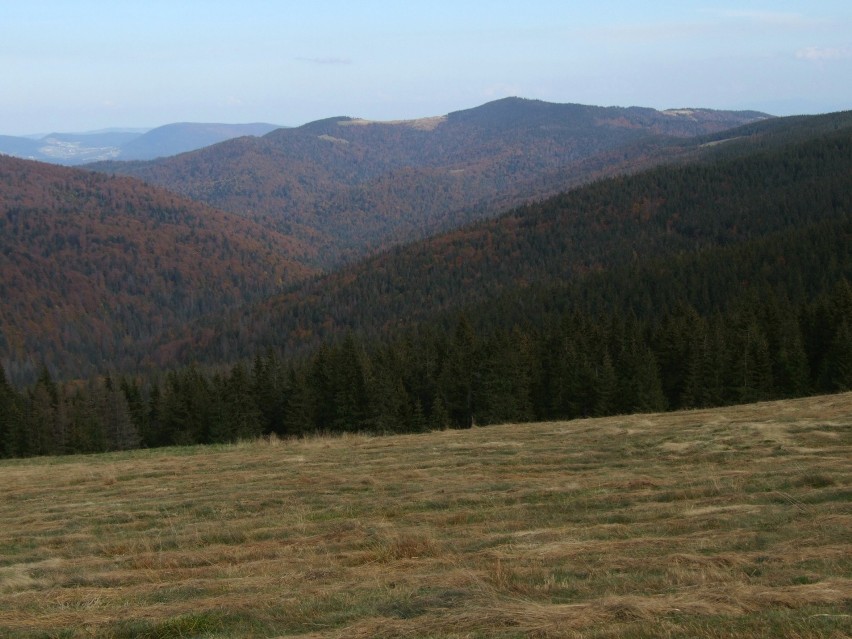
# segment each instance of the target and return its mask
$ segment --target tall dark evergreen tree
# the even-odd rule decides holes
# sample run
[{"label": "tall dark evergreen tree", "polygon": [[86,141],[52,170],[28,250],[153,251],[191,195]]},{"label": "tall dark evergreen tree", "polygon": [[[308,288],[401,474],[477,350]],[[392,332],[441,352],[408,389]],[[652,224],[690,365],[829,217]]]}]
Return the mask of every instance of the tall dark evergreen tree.
[{"label": "tall dark evergreen tree", "polygon": [[257,406],[251,382],[250,376],[242,364],[236,364],[232,369],[230,374],[224,381],[222,398],[225,408],[225,422],[229,431],[226,441],[234,441],[240,439],[251,439],[259,436],[263,433],[262,415]]},{"label": "tall dark evergreen tree", "polygon": [[146,445],[145,438],[149,430],[149,413],[147,403],[144,398],[138,380],[127,376],[123,376],[120,381],[119,386],[125,397],[132,422],[137,434],[138,441],[140,447]]},{"label": "tall dark evergreen tree", "polygon": [[140,441],[139,433],[133,422],[127,400],[123,391],[114,384],[110,376],[106,376],[102,385],[95,390],[97,398],[97,408],[105,429],[108,450],[127,450],[138,448]]},{"label": "tall dark evergreen tree", "polygon": [[334,384],[333,365],[331,347],[324,342],[310,360],[308,377],[305,381],[310,389],[309,397],[312,403],[310,417],[314,429],[324,432],[332,431],[337,424],[336,390]]},{"label": "tall dark evergreen tree", "polygon": [[852,388],[852,286],[845,278],[838,282],[824,303],[826,320],[825,335],[826,342],[825,351],[821,358],[818,371],[820,387],[826,391],[833,392]]},{"label": "tall dark evergreen tree", "polygon": [[825,387],[833,391],[845,391],[852,390],[852,318],[848,318],[840,322],[835,331],[834,337],[831,343],[830,351],[824,361],[823,378]]},{"label": "tall dark evergreen tree", "polygon": [[159,413],[161,438],[165,445],[185,445],[203,443],[210,443],[210,427],[213,422],[211,410],[215,404],[211,401],[209,380],[194,365],[181,371],[173,371],[168,374],[161,392],[161,400],[159,404]]},{"label": "tall dark evergreen tree", "polygon": [[[371,414],[367,424],[371,430],[384,433],[389,433],[422,430],[425,418],[419,401],[412,397],[405,387],[404,380],[404,366],[399,357],[399,353],[393,348],[380,349],[371,359],[370,370],[371,370],[369,396]],[[415,416],[415,405],[419,406],[418,425],[414,426]]]},{"label": "tall dark evergreen tree", "polygon": [[750,312],[746,312],[732,319],[731,336],[731,346],[729,353],[731,357],[730,372],[730,392],[734,402],[745,403],[768,399],[773,396],[772,366],[768,343],[761,326]]},{"label": "tall dark evergreen tree", "polygon": [[[683,400],[694,401],[687,390],[687,384],[690,373],[690,365],[698,365],[690,355],[690,347],[694,342],[695,331],[700,330],[700,317],[694,308],[686,304],[680,304],[675,312],[665,314],[654,340],[654,348],[661,372],[661,385],[669,405],[674,408],[681,408]],[[697,370],[693,368],[692,373],[697,374]]]},{"label": "tall dark evergreen tree", "polygon": [[286,383],[286,401],[284,409],[283,433],[288,436],[302,436],[319,429],[316,417],[315,408],[317,404],[315,388],[311,384],[311,379],[306,366],[301,369],[292,366],[287,372]]},{"label": "tall dark evergreen tree", "polygon": [[366,428],[370,414],[370,402],[368,394],[368,375],[366,355],[352,333],[348,333],[341,344],[333,350],[329,372],[332,388],[331,400],[334,417],[330,428],[335,431],[357,431]]},{"label": "tall dark evergreen tree", "polygon": [[473,329],[468,319],[463,316],[457,322],[440,376],[439,384],[442,401],[450,422],[455,428],[469,428],[473,425],[474,415],[474,379],[478,373],[476,340]]},{"label": "tall dark evergreen tree", "polygon": [[268,349],[265,356],[256,355],[252,371],[252,390],[260,416],[262,429],[265,434],[273,433],[280,435],[285,435],[284,421],[286,404],[287,400],[284,375],[281,362],[272,349]]},{"label": "tall dark evergreen tree", "polygon": [[541,340],[537,354],[540,364],[532,391],[532,399],[536,412],[536,417],[543,420],[565,418],[572,414],[572,406],[571,402],[576,384],[574,380],[577,365],[576,361],[577,357],[570,340],[563,336],[557,327],[550,327],[545,338]]},{"label": "tall dark evergreen tree", "polygon": [[25,443],[24,447],[27,455],[39,455],[60,454],[65,452],[67,438],[64,429],[64,413],[60,416],[60,391],[47,367],[43,365],[36,383],[29,391],[26,399],[24,419],[25,425]]},{"label": "tall dark evergreen tree", "polygon": [[99,393],[96,380],[90,380],[86,387],[77,389],[69,398],[69,413],[71,424],[71,428],[68,446],[70,453],[95,453],[107,451],[109,447],[105,425],[97,404]]},{"label": "tall dark evergreen tree", "polygon": [[25,438],[22,408],[22,399],[8,381],[4,369],[0,365],[0,457],[11,456],[20,456],[25,454]]},{"label": "tall dark evergreen tree", "polygon": [[618,387],[618,377],[609,352],[604,350],[595,366],[594,373],[594,389],[595,399],[592,411],[593,416],[603,416],[612,414],[616,412]]},{"label": "tall dark evergreen tree", "polygon": [[526,336],[520,331],[516,330],[511,332],[500,331],[489,339],[482,341],[477,359],[477,375],[475,379],[474,395],[476,399],[475,419],[477,424],[484,425],[496,423],[518,422],[529,421],[532,417],[531,393],[532,381],[531,377],[530,348]]},{"label": "tall dark evergreen tree", "polygon": [[619,385],[619,396],[616,402],[619,412],[625,413],[646,412],[657,412],[665,410],[667,406],[666,398],[663,394],[658,365],[654,354],[648,345],[639,341],[630,340],[618,369]]},{"label": "tall dark evergreen tree", "polygon": [[169,443],[169,439],[164,430],[164,425],[162,416],[163,406],[163,399],[159,382],[153,381],[148,395],[145,428],[140,434],[141,438],[141,445],[147,447],[155,447],[164,446]]},{"label": "tall dark evergreen tree", "polygon": [[430,428],[434,430],[445,430],[451,426],[450,416],[447,411],[442,398],[440,394],[437,394],[432,402],[432,408],[429,421]]}]

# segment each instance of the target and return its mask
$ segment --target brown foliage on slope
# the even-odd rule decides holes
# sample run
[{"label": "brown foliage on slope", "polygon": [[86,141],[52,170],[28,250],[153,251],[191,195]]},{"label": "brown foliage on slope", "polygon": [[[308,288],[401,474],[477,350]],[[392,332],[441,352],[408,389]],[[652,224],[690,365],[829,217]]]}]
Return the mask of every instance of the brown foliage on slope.
[{"label": "brown foliage on slope", "polygon": [[[300,243],[245,219],[185,199],[130,178],[114,177],[0,156],[0,359],[12,376],[42,359],[61,368],[84,361],[92,351],[120,358],[124,345],[153,336],[199,314],[220,311],[275,291],[279,286],[312,274],[303,264],[311,253]],[[67,353],[63,362],[57,354]]]}]

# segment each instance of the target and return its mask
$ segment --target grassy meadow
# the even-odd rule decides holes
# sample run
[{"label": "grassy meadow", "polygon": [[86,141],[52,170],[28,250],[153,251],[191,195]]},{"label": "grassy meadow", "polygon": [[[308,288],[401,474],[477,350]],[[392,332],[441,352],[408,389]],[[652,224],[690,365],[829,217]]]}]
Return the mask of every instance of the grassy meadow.
[{"label": "grassy meadow", "polygon": [[848,637],[852,628],[852,393],[702,411],[481,428],[389,437],[321,437],[295,441],[266,440],[229,446],[178,448],[89,456],[1,461],[0,471],[0,636],[12,639],[99,637],[115,638],[266,637],[500,637]]}]

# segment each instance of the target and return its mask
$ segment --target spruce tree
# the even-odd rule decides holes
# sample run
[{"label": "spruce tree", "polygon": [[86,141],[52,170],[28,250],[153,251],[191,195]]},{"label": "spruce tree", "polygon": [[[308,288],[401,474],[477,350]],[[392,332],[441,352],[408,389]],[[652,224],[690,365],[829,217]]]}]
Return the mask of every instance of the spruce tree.
[{"label": "spruce tree", "polygon": [[731,389],[733,400],[738,403],[747,403],[767,399],[772,396],[772,367],[767,340],[761,328],[753,316],[746,316],[734,321],[732,334],[733,340],[731,351],[732,360],[731,369]]},{"label": "spruce tree", "polygon": [[441,397],[451,425],[457,428],[469,428],[473,425],[474,409],[474,379],[477,373],[476,339],[471,324],[463,315],[458,320],[441,373],[439,384]]},{"label": "spruce tree", "polygon": [[[330,432],[337,423],[336,395],[332,370],[334,364],[332,360],[331,348],[327,343],[323,343],[311,359],[309,366],[308,379],[297,381],[306,382],[310,390],[310,397],[311,405],[310,412],[312,425],[309,430],[315,429],[321,432]],[[303,397],[295,400],[308,399],[306,392]]]},{"label": "spruce tree", "polygon": [[319,428],[316,418],[315,408],[317,404],[315,393],[315,388],[311,385],[308,377],[309,371],[292,367],[287,371],[286,390],[286,402],[284,407],[283,430],[285,435],[294,436],[302,436]]},{"label": "spruce tree", "polygon": [[846,319],[840,323],[836,330],[829,353],[825,360],[823,375],[825,386],[833,391],[845,391],[852,390],[852,319]]},{"label": "spruce tree", "polygon": [[66,445],[64,424],[61,423],[59,410],[60,396],[59,389],[47,367],[43,363],[36,383],[29,391],[27,396],[25,414],[26,418],[25,455],[41,455],[58,454],[64,451]]},{"label": "spruce tree", "polygon": [[333,417],[331,428],[335,431],[360,431],[367,426],[370,413],[370,403],[368,393],[368,375],[365,354],[352,333],[348,333],[341,344],[333,350],[329,370],[332,392],[331,396]]},{"label": "spruce tree", "polygon": [[284,435],[284,416],[286,401],[285,382],[281,362],[270,348],[264,357],[257,355],[254,362],[251,379],[252,389],[256,404],[261,416],[262,429],[265,434],[273,433]]},{"label": "spruce tree", "polygon": [[476,399],[475,419],[478,425],[527,421],[532,418],[530,362],[526,360],[528,351],[527,338],[520,330],[516,329],[510,334],[500,330],[489,339],[484,340],[480,348],[473,392]]},{"label": "spruce tree", "polygon": [[4,368],[0,365],[0,457],[20,456],[24,454],[23,449],[24,425],[22,420],[21,399],[17,392],[8,382]]},{"label": "spruce tree", "polygon": [[251,439],[260,436],[263,431],[261,411],[259,411],[253,391],[250,377],[244,366],[238,363],[232,367],[230,375],[224,381],[224,390],[222,398],[225,411],[225,418],[229,432],[228,441],[235,441],[241,439]]},{"label": "spruce tree", "polygon": [[450,418],[440,394],[437,394],[432,403],[429,422],[432,430],[445,430],[451,425]]},{"label": "spruce tree", "polygon": [[114,385],[110,376],[106,376],[103,383],[97,390],[97,408],[105,429],[108,450],[131,450],[139,447],[140,441],[139,434],[132,420],[129,407],[124,393]]},{"label": "spruce tree", "polygon": [[368,392],[370,405],[370,416],[368,422],[372,430],[385,433],[402,432],[412,430],[423,430],[422,404],[419,417],[420,422],[417,426],[413,426],[414,414],[414,406],[404,384],[402,366],[393,348],[387,348],[375,354],[371,361],[370,368],[371,372]]},{"label": "spruce tree", "polygon": [[69,438],[68,450],[72,453],[93,453],[104,452],[108,450],[107,435],[104,422],[98,410],[97,402],[98,392],[95,380],[90,380],[85,388],[77,389],[69,399],[69,407],[70,419],[72,426]]},{"label": "spruce tree", "polygon": [[159,382],[155,380],[152,384],[149,392],[146,409],[146,429],[140,433],[141,441],[141,446],[148,447],[156,447],[168,445],[167,435],[164,431],[162,415],[163,406],[162,395]]},{"label": "spruce tree", "polygon": [[419,398],[414,400],[410,425],[412,432],[424,432],[429,430],[429,425]]},{"label": "spruce tree", "polygon": [[593,416],[601,416],[610,415],[616,412],[618,385],[617,374],[608,351],[604,350],[600,360],[595,368],[594,385],[594,403],[592,411]]}]

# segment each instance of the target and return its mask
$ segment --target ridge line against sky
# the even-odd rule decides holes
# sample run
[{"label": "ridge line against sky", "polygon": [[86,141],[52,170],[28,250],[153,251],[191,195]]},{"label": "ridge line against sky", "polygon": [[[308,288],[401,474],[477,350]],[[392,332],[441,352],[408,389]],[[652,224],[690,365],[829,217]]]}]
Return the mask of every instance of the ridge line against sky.
[{"label": "ridge line against sky", "polygon": [[782,115],[852,109],[852,3],[845,1],[635,2],[604,0],[594,3],[548,0],[527,2],[436,0],[429,3],[242,0],[107,0],[0,0],[0,133],[12,135],[125,127],[153,127],[172,122],[270,122],[290,126],[341,114],[383,121],[435,116],[511,95],[557,102],[664,108],[693,107],[757,110]]}]

